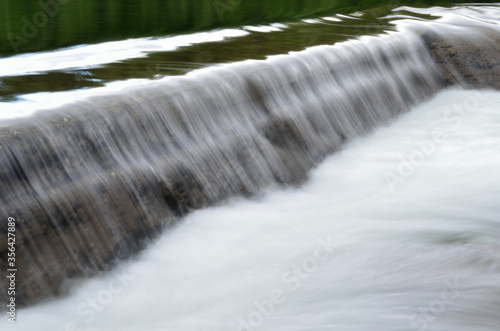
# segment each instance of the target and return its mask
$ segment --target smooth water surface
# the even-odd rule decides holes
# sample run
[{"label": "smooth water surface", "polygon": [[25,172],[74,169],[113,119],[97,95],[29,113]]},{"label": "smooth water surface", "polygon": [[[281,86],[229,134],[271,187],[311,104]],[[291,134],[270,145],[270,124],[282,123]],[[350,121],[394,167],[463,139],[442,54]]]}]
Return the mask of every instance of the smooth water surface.
[{"label": "smooth water surface", "polygon": [[298,19],[330,11],[345,13],[365,9],[385,6],[389,8],[400,5],[424,5],[453,3],[449,1],[431,1],[419,0],[415,1],[345,0],[184,0],[144,0],[140,1],[122,0],[43,0],[31,1],[3,0],[0,5],[0,55],[5,55],[48,50],[75,45],[142,37],[155,36],[220,27]]},{"label": "smooth water surface", "polygon": [[252,24],[201,32],[190,32],[186,31],[176,35],[171,34],[130,38],[123,40],[104,42],[88,45],[80,45],[52,51],[0,57],[0,109],[9,103],[31,99],[39,94],[92,88],[104,86],[112,82],[133,79],[158,79],[166,76],[181,75],[196,69],[226,63],[251,59],[264,59],[272,55],[298,51],[317,45],[328,45],[366,35],[395,32],[400,25],[431,22],[449,15],[456,15],[481,23],[487,22],[484,17],[498,17],[498,7],[490,5],[474,6],[461,5],[448,8],[440,7],[420,8],[399,6],[399,2],[391,2],[372,9],[354,10],[341,14],[334,11],[323,16],[314,18],[262,24]]}]

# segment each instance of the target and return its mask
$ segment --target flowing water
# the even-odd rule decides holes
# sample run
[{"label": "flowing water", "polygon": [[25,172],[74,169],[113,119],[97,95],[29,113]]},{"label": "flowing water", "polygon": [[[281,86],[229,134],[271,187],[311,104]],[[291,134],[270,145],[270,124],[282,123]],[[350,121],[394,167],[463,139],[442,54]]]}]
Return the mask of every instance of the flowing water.
[{"label": "flowing water", "polygon": [[[141,255],[104,277],[82,284],[67,298],[21,311],[17,330],[362,330],[492,330],[497,330],[500,323],[500,259],[498,253],[500,245],[500,177],[496,170],[500,165],[500,135],[499,92],[468,92],[453,90],[442,93],[391,124],[349,144],[343,151],[329,158],[313,171],[310,180],[299,189],[279,190],[251,200],[232,201],[226,206],[195,212],[176,227],[164,234]],[[446,114],[451,106],[475,104],[464,113]],[[413,171],[401,174],[398,170],[403,163],[411,164]],[[388,174],[401,177],[396,185]],[[434,132],[442,132],[438,140],[433,140]]]},{"label": "flowing water", "polygon": [[[425,330],[498,330],[500,305],[498,200],[500,193],[500,179],[496,175],[500,118],[496,113],[500,94],[491,90],[459,90],[463,88],[500,88],[499,7],[493,4],[444,8],[387,7],[285,23],[270,23],[179,35],[131,39],[0,58],[0,219],[17,218],[18,305],[36,305],[18,310],[19,330]],[[2,276],[0,299],[5,297],[7,283]],[[7,243],[1,242],[0,251],[6,262]]]}]

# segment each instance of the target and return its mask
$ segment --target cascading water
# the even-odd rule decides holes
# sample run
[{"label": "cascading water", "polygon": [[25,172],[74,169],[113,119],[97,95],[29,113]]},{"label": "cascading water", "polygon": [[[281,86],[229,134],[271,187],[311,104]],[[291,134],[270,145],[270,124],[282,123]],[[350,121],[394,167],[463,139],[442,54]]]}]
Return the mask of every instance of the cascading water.
[{"label": "cascading water", "polygon": [[[498,331],[500,300],[500,263],[498,252],[500,241],[498,201],[500,184],[498,151],[500,119],[497,106],[500,101],[499,92],[468,92],[457,90],[442,93],[390,125],[351,143],[314,170],[310,180],[299,189],[277,190],[252,200],[231,201],[228,205],[195,212],[164,234],[142,254],[105,275],[79,285],[67,297],[20,310],[17,330],[153,331],[166,330],[207,330],[236,331],[311,330],[468,331],[473,330]],[[440,130],[445,133],[411,174],[392,189],[385,173],[398,174],[399,164],[405,162]],[[473,100],[476,107],[463,114],[455,111],[449,116],[450,99],[453,106],[469,104]],[[1,319],[0,326],[11,327],[5,319]]]},{"label": "cascading water", "polygon": [[265,62],[246,63],[206,70],[189,77],[148,84],[106,97],[93,97],[50,112],[40,112],[27,119],[7,121],[1,131],[2,217],[17,216],[25,248],[19,249],[23,269],[60,270],[56,274],[43,272],[26,284],[26,293],[43,297],[56,289],[61,279],[103,268],[116,257],[129,255],[140,240],[154,235],[158,229],[190,210],[213,204],[235,195],[253,194],[274,183],[292,184],[303,181],[307,171],[326,155],[339,149],[343,143],[388,120],[440,89],[440,75],[421,41],[407,36],[388,36],[336,46],[323,46],[294,55],[278,56]]},{"label": "cascading water", "polygon": [[[18,228],[17,254],[18,274],[18,304],[29,304],[66,291],[71,282],[108,268],[118,258],[125,258],[139,251],[147,241],[191,211],[224,202],[230,197],[255,195],[272,186],[304,183],[308,172],[328,155],[341,149],[344,144],[389,121],[452,84],[465,86],[498,88],[499,53],[494,45],[483,48],[486,43],[497,40],[496,22],[479,23],[453,14],[452,24],[446,19],[432,23],[400,22],[401,32],[346,42],[332,46],[320,46],[296,53],[271,57],[264,61],[247,61],[195,71],[183,77],[170,78],[125,88],[117,92],[75,93],[75,100],[52,109],[37,111],[29,117],[5,119],[0,122],[0,141],[1,219],[15,216]],[[187,315],[168,326],[183,329],[215,328],[208,325],[191,324]],[[7,260],[7,243],[1,242],[2,262]],[[463,32],[479,37],[472,42],[463,40]],[[110,330],[103,324],[96,326],[86,325],[85,329]],[[229,329],[234,325],[228,322],[214,329]],[[469,26],[457,29],[457,21]],[[5,296],[5,277],[0,297]],[[239,327],[244,329],[249,322],[244,320]],[[181,268],[175,281],[183,277]],[[6,225],[2,223],[2,233],[6,233]],[[472,25],[480,32],[470,32]],[[236,279],[228,277],[229,285]],[[162,327],[151,325],[148,330]]]}]

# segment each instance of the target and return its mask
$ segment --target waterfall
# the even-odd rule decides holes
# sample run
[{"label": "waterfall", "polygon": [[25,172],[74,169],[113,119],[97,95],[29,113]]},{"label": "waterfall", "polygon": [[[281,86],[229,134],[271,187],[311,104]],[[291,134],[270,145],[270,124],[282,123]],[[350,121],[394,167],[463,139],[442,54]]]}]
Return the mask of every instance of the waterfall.
[{"label": "waterfall", "polygon": [[[431,32],[423,37],[412,33],[394,33],[328,46],[319,46],[297,53],[272,57],[264,61],[248,61],[199,70],[182,77],[175,77],[139,85],[105,95],[96,95],[52,109],[40,111],[30,117],[0,121],[0,141],[1,219],[16,218],[18,228],[17,253],[18,269],[18,303],[30,304],[65,291],[63,283],[107,269],[116,259],[125,258],[138,251],[161,230],[174,224],[180,217],[193,210],[222,203],[230,197],[255,195],[271,185],[298,185],[305,180],[308,171],[326,156],[342,148],[345,143],[385,123],[454,82],[446,72],[457,73],[436,60],[441,53],[429,45],[437,38]],[[7,243],[2,241],[2,263],[7,260]],[[3,221],[2,234],[7,231]]]}]

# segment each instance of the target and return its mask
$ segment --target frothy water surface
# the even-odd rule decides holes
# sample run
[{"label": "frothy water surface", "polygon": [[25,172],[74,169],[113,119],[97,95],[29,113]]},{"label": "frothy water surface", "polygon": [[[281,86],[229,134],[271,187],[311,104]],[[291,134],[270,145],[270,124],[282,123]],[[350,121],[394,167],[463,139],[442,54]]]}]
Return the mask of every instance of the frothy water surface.
[{"label": "frothy water surface", "polygon": [[[135,260],[122,265],[109,275],[88,281],[77,287],[69,297],[19,311],[15,330],[149,330],[382,330],[386,331],[419,330],[498,330],[500,323],[500,206],[500,131],[500,92],[448,90],[385,127],[351,143],[341,152],[330,157],[313,171],[307,184],[297,189],[274,191],[256,199],[232,201],[224,206],[195,212],[153,244]],[[5,318],[0,322],[3,330],[7,323]]]}]

